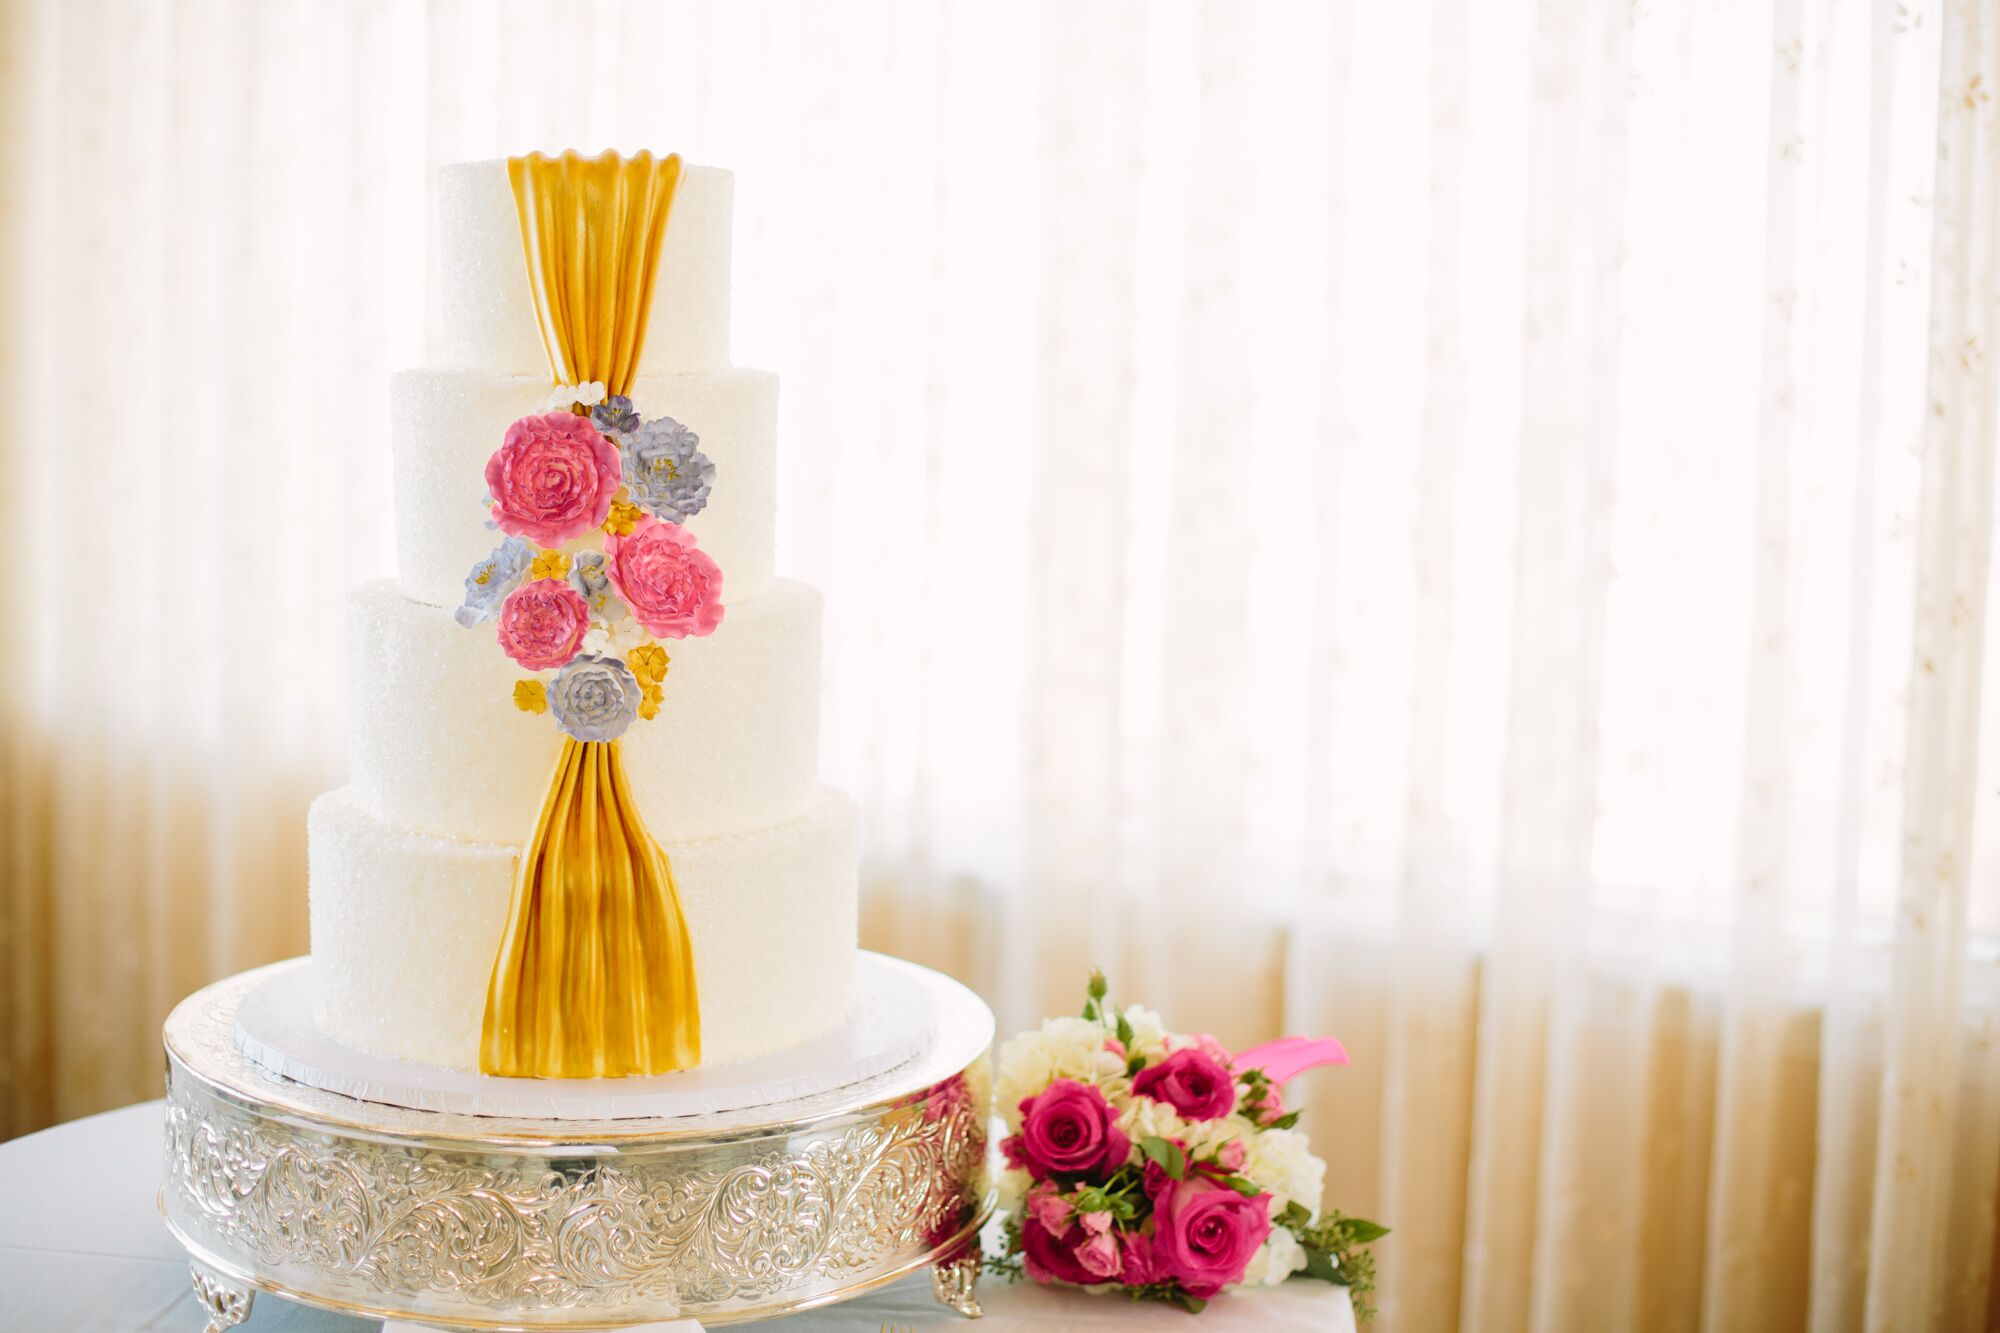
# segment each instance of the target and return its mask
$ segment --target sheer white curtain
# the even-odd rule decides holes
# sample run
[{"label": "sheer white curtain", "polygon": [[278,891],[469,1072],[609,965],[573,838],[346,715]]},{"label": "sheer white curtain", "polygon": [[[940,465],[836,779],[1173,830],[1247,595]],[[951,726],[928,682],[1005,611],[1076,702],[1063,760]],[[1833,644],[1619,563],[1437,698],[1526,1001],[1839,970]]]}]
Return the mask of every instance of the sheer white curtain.
[{"label": "sheer white curtain", "polygon": [[149,1093],[159,1015],[202,978],[302,948],[302,805],[342,768],[341,593],[390,567],[384,375],[423,358],[431,265],[428,172],[442,161],[569,145],[670,148],[738,171],[738,359],[785,375],[783,562],[828,590],[825,768],[867,811],[868,939],[973,980],[1015,1025],[1074,1002],[1084,968],[1230,1041],[1308,1029],[1346,1037],[1356,1066],[1319,1079],[1308,1123],[1330,1163],[1330,1198],[1385,1220],[1383,1326],[1406,1330],[1987,1328],[2000,1186],[2000,707],[1985,707],[2000,250],[2000,12],[1974,0],[1336,4],[31,4],[0,6],[0,322],[11,424],[0,436],[7,551],[0,1088],[14,1129]]}]

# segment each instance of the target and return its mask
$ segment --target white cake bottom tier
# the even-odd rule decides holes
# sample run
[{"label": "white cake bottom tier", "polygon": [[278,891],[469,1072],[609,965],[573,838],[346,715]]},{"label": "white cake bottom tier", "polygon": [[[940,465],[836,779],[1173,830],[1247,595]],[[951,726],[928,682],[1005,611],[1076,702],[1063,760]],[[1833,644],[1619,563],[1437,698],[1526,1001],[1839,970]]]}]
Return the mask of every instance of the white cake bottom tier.
[{"label": "white cake bottom tier", "polygon": [[[344,787],[318,798],[309,814],[310,922],[317,986],[313,1016],[328,1037],[364,1052],[460,1070],[476,1070],[486,993],[509,909],[517,847],[453,842],[401,832],[370,815]],[[725,838],[665,845],[691,934],[701,1011],[704,1066],[734,1062],[788,1048],[840,1027],[853,1005],[857,940],[855,819],[851,801],[828,789],[807,816],[776,828]]]},{"label": "white cake bottom tier", "polygon": [[[547,411],[548,377],[456,369],[413,369],[392,374],[390,386],[398,576],[408,596],[438,606],[457,606],[463,598],[465,576],[505,535],[487,528],[485,463],[503,441],[508,426],[525,415]],[[708,504],[685,525],[721,569],[724,603],[758,595],[773,578],[775,551],[777,378],[767,372],[737,369],[680,375],[644,375],[636,380],[630,395],[644,418],[671,417],[695,432],[716,470]]]},{"label": "white cake bottom tier", "polygon": [[[526,674],[499,649],[492,623],[464,629],[444,610],[411,602],[386,581],[362,586],[351,595],[348,640],[353,794],[362,807],[398,828],[460,840],[505,844],[526,838],[539,814],[563,737],[549,715],[522,712],[513,702],[514,684]],[[817,797],[817,760],[820,597],[810,585],[779,580],[762,596],[730,607],[722,625],[710,636],[664,642],[670,660],[660,715],[635,721],[620,741],[631,789],[650,830],[661,840],[711,837],[778,825],[806,813]]]}]

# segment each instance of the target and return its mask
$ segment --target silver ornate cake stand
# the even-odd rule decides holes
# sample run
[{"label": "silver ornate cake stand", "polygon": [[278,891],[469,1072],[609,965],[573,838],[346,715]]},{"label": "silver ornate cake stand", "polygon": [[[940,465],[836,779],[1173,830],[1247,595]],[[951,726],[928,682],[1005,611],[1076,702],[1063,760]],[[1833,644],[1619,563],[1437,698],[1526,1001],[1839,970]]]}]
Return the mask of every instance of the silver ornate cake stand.
[{"label": "silver ornate cake stand", "polygon": [[968,1316],[977,1316],[978,1232],[990,1211],[984,1119],[993,1019],[985,1005],[956,982],[927,971],[937,1015],[935,1040],[903,1066],[836,1091],[753,1109],[697,1117],[582,1121],[510,1119],[406,1109],[328,1093],[272,1075],[239,1052],[233,1031],[237,1002],[266,975],[262,969],[221,981],[182,1001],[166,1023],[167,1117],[162,1214],[187,1253],[210,1333],[242,1323],[257,1291],[336,1311],[467,1329],[605,1329],[680,1317],[720,1324],[774,1316],[848,1298],[930,1266],[937,1299]]}]

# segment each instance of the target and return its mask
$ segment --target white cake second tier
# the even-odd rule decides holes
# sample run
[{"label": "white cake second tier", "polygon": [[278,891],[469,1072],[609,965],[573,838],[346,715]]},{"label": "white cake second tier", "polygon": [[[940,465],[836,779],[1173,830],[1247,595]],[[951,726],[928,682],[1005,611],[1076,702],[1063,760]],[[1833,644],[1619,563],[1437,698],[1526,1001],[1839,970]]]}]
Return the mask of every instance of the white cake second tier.
[{"label": "white cake second tier", "polygon": [[[316,980],[314,1019],[328,1036],[355,1049],[424,1064],[476,1070],[486,991],[508,913],[517,847],[457,842],[406,833],[374,817],[343,787],[318,798],[309,815],[310,917]],[[703,841],[665,844],[689,927],[702,1015],[703,1065],[726,1064],[795,1046],[844,1024],[853,1002],[857,939],[855,819],[848,799],[827,789],[804,817],[771,829]]]},{"label": "white cake second tier", "polygon": [[[348,635],[353,790],[361,806],[399,828],[455,839],[500,843],[525,840],[539,814],[563,737],[549,715],[523,713],[513,702],[513,686],[527,675],[498,648],[492,623],[463,629],[442,609],[411,601],[387,581],[360,586],[351,597]],[[729,607],[722,625],[707,637],[663,641],[670,659],[659,716],[634,722],[620,742],[630,786],[651,832],[662,840],[706,837],[767,827],[799,817],[816,799],[820,598],[809,585],[780,579],[761,596]]]}]

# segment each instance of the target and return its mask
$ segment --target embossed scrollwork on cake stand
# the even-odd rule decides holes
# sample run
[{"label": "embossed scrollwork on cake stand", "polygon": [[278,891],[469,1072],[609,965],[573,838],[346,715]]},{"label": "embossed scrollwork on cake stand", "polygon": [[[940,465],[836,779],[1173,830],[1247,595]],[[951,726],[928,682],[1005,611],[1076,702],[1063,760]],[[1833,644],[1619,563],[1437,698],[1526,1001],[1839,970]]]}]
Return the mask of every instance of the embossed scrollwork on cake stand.
[{"label": "embossed scrollwork on cake stand", "polygon": [[196,993],[169,1020],[164,1216],[192,1259],[196,1291],[215,1331],[243,1321],[255,1290],[330,1309],[464,1328],[606,1328],[685,1316],[715,1325],[832,1303],[930,1266],[937,1300],[974,1317],[978,1230],[990,1211],[983,1107],[992,1016],[968,991],[938,976],[939,1030],[924,1052],[899,1069],[817,1097],[712,1116],[598,1121],[523,1120],[421,1111],[363,1101],[288,1082],[242,1056],[233,1039],[234,1007],[260,974],[248,973]]}]

